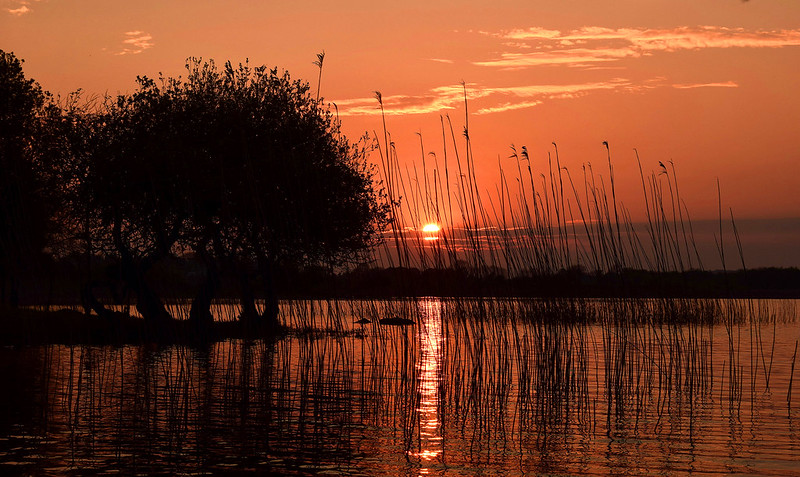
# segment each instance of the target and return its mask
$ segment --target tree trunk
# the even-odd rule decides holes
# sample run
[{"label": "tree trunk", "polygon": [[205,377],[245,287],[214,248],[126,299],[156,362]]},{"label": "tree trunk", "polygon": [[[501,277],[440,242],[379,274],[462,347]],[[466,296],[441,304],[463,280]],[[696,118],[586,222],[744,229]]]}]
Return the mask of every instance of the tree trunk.
[{"label": "tree trunk", "polygon": [[159,298],[146,282],[144,275],[150,264],[155,262],[156,256],[151,256],[137,262],[133,257],[122,239],[121,226],[121,220],[116,219],[113,230],[113,237],[115,246],[120,254],[121,262],[121,275],[128,287],[136,293],[137,301],[136,308],[147,323],[158,324],[169,322],[172,318]]},{"label": "tree trunk", "polygon": [[7,277],[1,265],[0,267],[0,306],[7,304],[7,292],[6,287],[7,281]]},{"label": "tree trunk", "polygon": [[124,253],[122,257],[121,270],[122,268],[122,277],[129,288],[135,292],[137,301],[136,308],[147,323],[164,323],[173,319],[159,297],[149,286],[146,282],[144,275],[146,270],[139,264],[135,263],[128,253]]},{"label": "tree trunk", "polygon": [[246,270],[241,270],[239,273],[240,283],[241,301],[240,301],[242,310],[240,319],[244,325],[252,325],[261,321],[261,316],[258,312],[255,302],[255,298],[250,278]]},{"label": "tree trunk", "polygon": [[205,277],[192,303],[189,318],[198,327],[208,327],[213,321],[213,316],[210,310],[213,298],[219,283],[219,272],[213,259],[204,254],[200,254],[201,259],[205,266]]},{"label": "tree trunk", "polygon": [[277,326],[279,323],[278,319],[279,315],[279,302],[275,288],[274,279],[274,261],[264,256],[259,255],[258,260],[258,265],[264,282],[265,294],[265,308],[263,314],[264,321],[272,326]]},{"label": "tree trunk", "polygon": [[172,320],[172,317],[161,300],[149,286],[144,282],[143,277],[139,277],[136,289],[137,297],[137,310],[147,322],[154,323],[164,323]]},{"label": "tree trunk", "polygon": [[19,286],[17,281],[12,274],[9,281],[9,304],[11,308],[16,309],[19,307]]},{"label": "tree trunk", "polygon": [[82,304],[85,310],[93,311],[102,319],[111,321],[115,321],[120,318],[129,316],[127,313],[117,312],[107,308],[97,299],[93,291],[95,287],[104,284],[94,281],[89,283],[81,289],[81,298]]},{"label": "tree trunk", "polygon": [[11,308],[17,308],[19,302],[18,285],[12,273],[3,273],[0,279],[0,304],[5,305]]}]

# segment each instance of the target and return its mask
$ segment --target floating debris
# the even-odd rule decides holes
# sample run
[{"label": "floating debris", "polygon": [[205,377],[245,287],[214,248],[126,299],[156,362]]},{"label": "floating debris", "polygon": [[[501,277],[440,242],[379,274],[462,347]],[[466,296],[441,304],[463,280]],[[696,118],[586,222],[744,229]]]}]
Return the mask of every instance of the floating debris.
[{"label": "floating debris", "polygon": [[407,318],[397,317],[391,317],[387,318],[384,318],[379,321],[380,324],[385,325],[412,325],[416,323],[412,320]]}]

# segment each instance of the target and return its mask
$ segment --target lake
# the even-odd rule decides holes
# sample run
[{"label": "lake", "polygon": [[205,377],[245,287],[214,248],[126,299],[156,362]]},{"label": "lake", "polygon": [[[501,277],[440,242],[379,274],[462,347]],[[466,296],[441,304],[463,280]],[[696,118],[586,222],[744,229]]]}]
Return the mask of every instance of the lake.
[{"label": "lake", "polygon": [[[118,473],[205,475],[256,471],[295,475],[436,475],[609,474],[660,475],[680,473],[717,474],[800,475],[800,388],[793,382],[799,333],[797,301],[444,299],[422,298],[414,300],[374,301],[284,301],[281,319],[292,331],[273,340],[232,340],[194,345],[131,344],[122,346],[7,346],[0,349],[0,473],[14,475],[102,475]],[[409,317],[416,323],[405,327],[379,323],[380,318]],[[234,305],[219,304],[215,309],[220,320],[236,316]]]}]

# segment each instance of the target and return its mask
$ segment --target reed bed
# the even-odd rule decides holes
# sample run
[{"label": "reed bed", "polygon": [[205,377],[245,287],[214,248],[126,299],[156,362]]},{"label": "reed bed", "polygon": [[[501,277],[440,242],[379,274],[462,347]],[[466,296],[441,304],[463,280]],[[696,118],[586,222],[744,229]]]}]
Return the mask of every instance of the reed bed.
[{"label": "reed bed", "polygon": [[[543,278],[576,272],[591,276],[605,276],[610,288],[604,293],[619,297],[633,296],[633,270],[678,275],[684,286],[678,295],[696,296],[691,272],[704,270],[704,263],[714,263],[725,274],[733,262],[747,268],[732,210],[729,221],[723,211],[721,188],[718,183],[719,229],[716,257],[700,256],[688,207],[681,195],[676,164],[659,162],[656,170],[646,171],[636,150],[632,153],[638,167],[641,192],[636,209],[644,212],[644,220],[634,222],[630,210],[618,195],[614,161],[609,143],[603,141],[601,165],[586,162],[576,171],[565,166],[555,142],[545,156],[534,157],[525,146],[512,148],[507,160],[498,159],[499,184],[481,184],[475,162],[486,162],[472,153],[466,87],[463,133],[458,134],[449,114],[441,118],[440,138],[435,150],[427,151],[420,132],[420,154],[417,159],[401,158],[383,117],[383,130],[372,134],[374,150],[390,211],[390,227],[385,233],[386,240],[366,260],[374,266],[460,271],[468,277]],[[742,312],[723,304],[721,299],[698,298],[658,299],[676,291],[667,292],[665,283],[655,282],[648,294],[653,300],[605,300],[606,316],[632,322],[739,322]],[[531,302],[531,319],[592,320],[598,317],[583,317],[585,298],[567,288],[556,293],[569,299],[556,299],[542,291],[543,300]],[[441,229],[436,234],[422,232],[422,224],[437,223]],[[382,96],[377,92],[378,105],[383,112]],[[731,242],[739,256],[732,259]],[[536,290],[522,290],[524,295],[536,294]]]}]

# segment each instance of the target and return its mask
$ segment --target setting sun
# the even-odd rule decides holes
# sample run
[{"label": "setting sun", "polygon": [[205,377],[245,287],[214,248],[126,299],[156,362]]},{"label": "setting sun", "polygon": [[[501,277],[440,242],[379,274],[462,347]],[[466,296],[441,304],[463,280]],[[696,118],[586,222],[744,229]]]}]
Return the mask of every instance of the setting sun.
[{"label": "setting sun", "polygon": [[431,233],[435,233],[439,231],[440,227],[435,223],[428,223],[423,227],[422,231],[424,232]]}]

